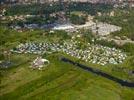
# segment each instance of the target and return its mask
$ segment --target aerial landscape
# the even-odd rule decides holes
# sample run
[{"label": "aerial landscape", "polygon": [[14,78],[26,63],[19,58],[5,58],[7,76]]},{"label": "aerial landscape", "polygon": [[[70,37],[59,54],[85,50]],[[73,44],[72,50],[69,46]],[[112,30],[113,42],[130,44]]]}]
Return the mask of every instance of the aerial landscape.
[{"label": "aerial landscape", "polygon": [[0,100],[134,100],[134,0],[0,0]]}]

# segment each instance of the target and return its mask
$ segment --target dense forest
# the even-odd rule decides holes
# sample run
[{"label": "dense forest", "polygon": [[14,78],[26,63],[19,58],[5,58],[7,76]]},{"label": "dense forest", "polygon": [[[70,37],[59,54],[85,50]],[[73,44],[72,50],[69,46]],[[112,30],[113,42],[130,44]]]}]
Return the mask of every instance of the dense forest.
[{"label": "dense forest", "polygon": [[111,5],[99,4],[82,3],[71,3],[67,5],[69,6],[65,7],[65,5],[61,6],[60,7],[58,3],[54,3],[56,4],[48,5],[50,4],[46,4],[38,5],[40,4],[26,5],[18,5],[10,6],[7,11],[6,15],[12,15],[27,14],[48,14],[56,12],[65,10],[67,8],[66,12],[67,11],[83,11],[88,13],[92,15],[94,15],[98,12],[106,12],[110,11],[113,7]]}]

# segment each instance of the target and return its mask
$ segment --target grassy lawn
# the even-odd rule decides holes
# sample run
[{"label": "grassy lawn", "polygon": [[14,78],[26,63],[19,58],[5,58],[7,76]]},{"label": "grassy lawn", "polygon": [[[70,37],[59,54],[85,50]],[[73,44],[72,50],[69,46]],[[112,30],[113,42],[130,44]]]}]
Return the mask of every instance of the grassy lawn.
[{"label": "grassy lawn", "polygon": [[[91,73],[89,73],[70,64],[62,62],[59,59],[59,55],[57,54],[53,54],[45,57],[51,62],[49,66],[44,69],[43,71],[33,70],[29,69],[30,63],[35,57],[36,55],[31,56],[27,55],[13,55],[14,60],[19,59],[18,62],[20,65],[17,66],[7,70],[1,70],[2,75],[1,79],[0,90],[0,96],[1,100],[133,100],[134,98],[134,89],[120,86],[119,84]],[[25,63],[20,63],[22,62],[27,62]]]}]

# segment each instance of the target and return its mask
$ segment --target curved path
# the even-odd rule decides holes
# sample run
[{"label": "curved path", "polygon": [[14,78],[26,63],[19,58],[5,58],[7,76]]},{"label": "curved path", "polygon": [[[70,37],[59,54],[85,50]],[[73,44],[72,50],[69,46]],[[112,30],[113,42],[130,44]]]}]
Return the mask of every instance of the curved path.
[{"label": "curved path", "polygon": [[82,64],[80,64],[71,60],[67,58],[62,57],[61,60],[62,61],[67,62],[71,64],[75,65],[80,68],[81,68],[89,72],[91,72],[98,75],[106,78],[116,82],[117,83],[118,83],[123,86],[129,87],[133,87],[134,89],[134,83],[123,80],[116,77],[110,75],[99,70],[96,70],[90,67],[88,67]]}]

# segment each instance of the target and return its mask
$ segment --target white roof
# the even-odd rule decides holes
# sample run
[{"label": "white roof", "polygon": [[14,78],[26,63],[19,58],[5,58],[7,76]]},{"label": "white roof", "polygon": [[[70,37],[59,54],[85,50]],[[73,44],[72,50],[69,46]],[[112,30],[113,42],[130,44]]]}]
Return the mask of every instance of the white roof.
[{"label": "white roof", "polygon": [[54,27],[53,29],[56,30],[64,30],[71,29],[75,28],[71,25],[67,24],[63,25],[59,25]]}]

